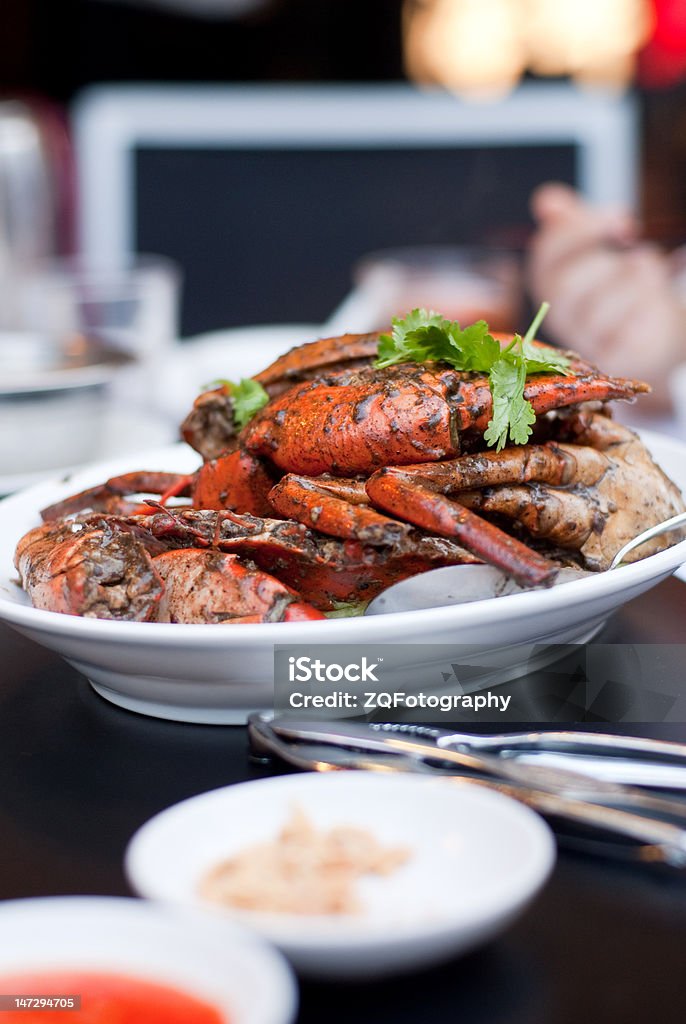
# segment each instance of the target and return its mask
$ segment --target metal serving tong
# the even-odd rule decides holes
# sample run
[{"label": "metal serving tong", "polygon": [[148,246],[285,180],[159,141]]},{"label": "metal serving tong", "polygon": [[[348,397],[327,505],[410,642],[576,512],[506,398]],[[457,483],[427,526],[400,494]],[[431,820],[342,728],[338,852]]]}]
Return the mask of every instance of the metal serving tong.
[{"label": "metal serving tong", "polygon": [[424,762],[455,767],[479,775],[491,776],[502,781],[534,787],[545,792],[564,793],[575,798],[611,806],[618,806],[676,818],[686,823],[686,802],[654,795],[634,787],[593,777],[566,767],[524,763],[513,757],[504,757],[466,745],[462,736],[460,746],[438,745],[435,737],[427,738],[420,727],[377,728],[371,725],[337,721],[316,721],[285,716],[271,718],[269,723],[273,731],[283,738],[293,741],[309,741],[369,752],[404,754]]},{"label": "metal serving tong", "polygon": [[686,790],[686,745],[640,737],[573,731],[538,731],[504,734],[470,734],[419,725],[394,723],[370,723],[370,729],[423,737],[432,740],[440,748],[492,753],[504,758],[517,758],[520,763],[536,763],[553,767],[565,767],[596,778],[621,783],[657,788]]},{"label": "metal serving tong", "polygon": [[[589,792],[588,779],[571,772],[553,772],[507,762],[502,765],[510,776],[510,769],[522,769],[516,779],[474,774],[473,760],[469,767],[450,758],[447,762],[436,759],[436,747],[429,741],[433,756],[423,748],[419,754],[398,748],[399,737],[369,736],[366,726],[334,723],[337,739],[334,743],[327,723],[299,723],[267,714],[250,715],[248,731],[252,753],[259,758],[277,758],[299,769],[322,771],[353,769],[392,772],[418,772],[450,778],[455,783],[483,786],[520,800],[540,813],[553,824],[563,845],[620,859],[661,865],[686,870],[686,806],[675,801],[659,801],[659,817],[647,816],[648,807],[632,810],[599,802],[599,791],[593,791],[591,800],[581,797],[581,791]],[[399,741],[415,749],[427,745],[419,739],[410,741],[406,738]],[[628,790],[628,796],[646,796],[627,787],[612,787],[615,800],[618,788]],[[364,750],[365,731],[368,739],[378,741]],[[346,734],[344,744],[340,744],[339,726]],[[662,820],[665,814],[677,820]]]},{"label": "metal serving tong", "polygon": [[389,722],[372,722],[369,727],[375,731],[422,736],[433,741],[439,749],[450,748],[461,751],[478,751],[506,758],[522,758],[543,755],[555,755],[565,759],[570,767],[586,758],[602,759],[624,768],[631,774],[631,766],[664,769],[663,776],[666,781],[660,782],[658,771],[652,784],[669,788],[672,780],[679,788],[686,787],[686,744],[640,736],[619,736],[612,733],[599,732],[547,731],[486,733],[456,732],[450,729],[440,729],[429,726]]},{"label": "metal serving tong", "polygon": [[[365,749],[364,727],[343,724],[345,743],[333,742],[328,725],[309,722],[288,724],[288,720],[263,713],[250,715],[248,726],[251,753],[258,759],[278,759],[299,769],[321,771],[356,769],[387,772],[416,772],[448,778],[457,784],[477,785],[508,795],[526,804],[551,821],[559,835],[560,825],[582,828],[582,835],[568,835],[563,826],[561,839],[566,846],[621,859],[661,865],[686,871],[686,805],[654,798],[661,806],[661,814],[667,814],[666,805],[680,823],[646,815],[644,806],[639,813],[599,802],[596,793],[593,799],[583,799],[572,786],[590,781],[571,772],[555,773],[505,762],[506,771],[520,768],[517,779],[473,774],[473,766],[436,760],[436,749],[432,744],[433,756],[413,752],[423,745],[421,740],[409,742],[412,753],[400,748],[394,737],[371,736],[370,749]],[[562,784],[561,774],[565,776],[566,786]]]}]

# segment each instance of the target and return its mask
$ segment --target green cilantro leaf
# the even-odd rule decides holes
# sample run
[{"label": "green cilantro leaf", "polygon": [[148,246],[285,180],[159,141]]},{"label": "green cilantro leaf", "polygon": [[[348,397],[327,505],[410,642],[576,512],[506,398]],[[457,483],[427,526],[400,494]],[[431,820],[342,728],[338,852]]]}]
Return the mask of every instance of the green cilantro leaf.
[{"label": "green cilantro leaf", "polygon": [[343,602],[333,600],[333,609],[324,613],[326,618],[333,618],[356,617],[362,616],[370,601],[363,601]]},{"label": "green cilantro leaf", "polygon": [[206,387],[224,386],[233,399],[233,413],[235,425],[239,429],[246,425],[261,408],[269,402],[269,396],[265,389],[255,380],[248,378],[242,378],[238,384],[226,379],[217,379]]},{"label": "green cilantro leaf", "polygon": [[380,336],[378,345],[376,366],[381,367],[390,365],[395,361],[394,357],[396,352],[394,341],[390,335],[385,334]]},{"label": "green cilantro leaf", "polygon": [[490,334],[487,324],[483,319],[463,329],[460,328],[459,323],[453,322],[450,327],[450,332],[454,349],[459,355],[460,368],[466,371],[489,372],[502,353],[500,345]]},{"label": "green cilantro leaf", "polygon": [[381,335],[375,366],[381,367],[400,362],[422,362],[439,359],[449,355],[451,351],[451,343],[448,331],[451,323],[438,314],[422,309],[415,309],[404,318],[392,318],[392,335]]},{"label": "green cilantro leaf", "polygon": [[490,374],[490,386],[493,398],[493,407],[492,416],[484,436],[489,445],[495,445],[498,452],[505,446],[509,437],[515,444],[526,444],[532,432],[531,427],[536,418],[532,406],[523,396],[526,377],[526,361],[513,349],[495,363]]},{"label": "green cilantro leaf", "polygon": [[526,444],[536,417],[530,402],[524,397],[526,379],[530,374],[547,373],[569,374],[570,359],[560,351],[533,342],[536,332],[549,307],[549,303],[543,303],[523,338],[517,333],[504,349],[491,335],[487,323],[481,320],[463,329],[457,321],[449,321],[433,311],[415,309],[404,318],[393,318],[392,333],[380,336],[376,366],[380,368],[399,363],[441,361],[460,371],[488,373],[493,402],[493,413],[484,436],[487,443],[501,450],[509,440],[516,444]]}]

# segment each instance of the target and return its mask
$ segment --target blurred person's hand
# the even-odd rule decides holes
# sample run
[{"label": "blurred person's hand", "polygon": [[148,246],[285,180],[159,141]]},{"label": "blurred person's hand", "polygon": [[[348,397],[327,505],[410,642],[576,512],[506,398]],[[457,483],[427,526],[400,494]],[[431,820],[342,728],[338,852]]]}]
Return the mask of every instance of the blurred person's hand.
[{"label": "blurred person's hand", "polygon": [[643,378],[653,386],[655,404],[668,403],[667,378],[674,365],[686,359],[686,306],[676,282],[672,260],[655,246],[638,241],[638,225],[628,213],[618,210],[592,208],[567,186],[550,183],[540,187],[532,194],[531,209],[538,226],[530,244],[527,271],[529,289],[536,304],[545,299],[552,304],[544,326],[551,339],[576,351],[613,375]]}]

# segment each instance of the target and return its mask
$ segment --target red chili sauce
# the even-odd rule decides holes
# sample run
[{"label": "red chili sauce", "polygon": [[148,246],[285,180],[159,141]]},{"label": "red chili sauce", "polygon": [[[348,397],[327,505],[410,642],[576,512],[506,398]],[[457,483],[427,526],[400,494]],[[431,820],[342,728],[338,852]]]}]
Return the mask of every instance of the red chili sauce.
[{"label": "red chili sauce", "polygon": [[[227,1024],[227,1019],[213,1006],[193,996],[169,986],[122,975],[101,973],[65,972],[23,974],[0,978],[0,991],[6,1001],[7,995],[29,997],[54,997],[53,1007],[32,1007],[30,999],[16,1009],[4,1009],[0,1016],[1,1024],[56,1024],[60,1022],[75,1024]],[[61,1009],[59,997],[66,998],[70,996],[80,996],[80,1009]]]}]

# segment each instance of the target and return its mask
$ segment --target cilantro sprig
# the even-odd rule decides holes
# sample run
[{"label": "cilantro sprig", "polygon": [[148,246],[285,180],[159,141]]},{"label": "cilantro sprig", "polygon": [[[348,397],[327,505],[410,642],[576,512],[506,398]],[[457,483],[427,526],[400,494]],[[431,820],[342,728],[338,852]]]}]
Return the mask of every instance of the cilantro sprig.
[{"label": "cilantro sprig", "polygon": [[233,399],[233,416],[236,427],[240,429],[248,423],[253,417],[269,400],[269,395],[259,382],[249,378],[242,378],[237,384],[227,379],[218,379],[205,386],[208,388],[224,386]]},{"label": "cilantro sprig", "polygon": [[562,353],[549,347],[533,343],[535,335],[550,305],[544,301],[524,336],[516,334],[505,349],[491,335],[484,319],[462,329],[458,321],[451,321],[432,311],[416,308],[404,318],[393,318],[392,333],[381,336],[375,365],[380,368],[404,362],[442,361],[461,371],[474,371],[488,374],[493,401],[492,416],[484,436],[487,443],[499,451],[510,441],[515,444],[527,444],[536,417],[530,402],[523,396],[528,375],[542,373],[570,374],[569,359]]},{"label": "cilantro sprig", "polygon": [[348,602],[337,601],[333,601],[333,607],[331,610],[324,612],[325,617],[331,619],[335,618],[356,617],[362,616],[370,601],[361,600]]}]

